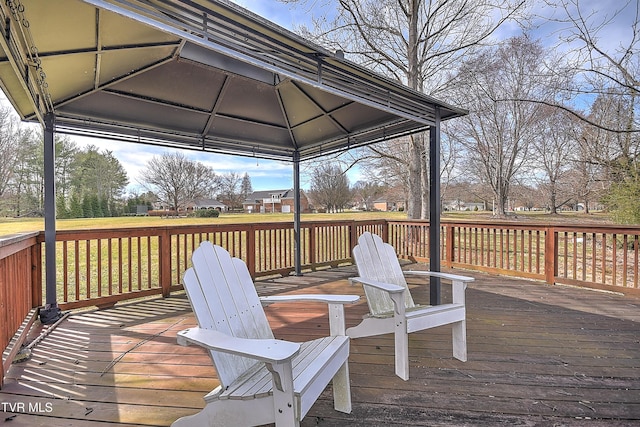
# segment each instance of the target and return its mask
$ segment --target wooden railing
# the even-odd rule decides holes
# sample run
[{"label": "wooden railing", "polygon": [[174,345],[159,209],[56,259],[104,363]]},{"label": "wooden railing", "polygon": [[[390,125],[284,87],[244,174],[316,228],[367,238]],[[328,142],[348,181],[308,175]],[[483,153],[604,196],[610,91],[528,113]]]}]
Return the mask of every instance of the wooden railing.
[{"label": "wooden railing", "polygon": [[549,242],[549,246],[554,252],[547,255],[555,263],[549,266],[548,274],[553,276],[555,282],[579,286],[588,286],[611,290],[627,291],[638,290],[639,284],[639,253],[640,227],[630,228],[614,227],[571,227],[563,226],[550,229],[554,238],[554,242]]},{"label": "wooden railing", "polygon": [[[441,266],[446,267],[470,269],[496,274],[543,280],[550,284],[558,283],[640,295],[639,282],[640,227],[553,225],[530,223],[519,224],[510,222],[459,222],[443,220],[441,226]],[[388,239],[400,257],[423,262],[429,262],[429,249],[428,222],[414,221],[388,221]]]},{"label": "wooden railing", "polygon": [[4,381],[4,376],[12,361],[11,354],[5,351],[14,336],[34,307],[42,306],[42,279],[40,246],[37,242],[38,232],[13,236],[7,236],[0,238],[0,347],[3,351],[2,364],[2,372],[0,376],[0,389]]},{"label": "wooden railing", "polygon": [[[233,255],[246,261],[253,277],[291,273],[295,268],[293,223],[268,223],[57,231],[57,300],[62,310],[93,305],[108,306],[122,300],[157,294],[167,295],[180,287],[181,277],[189,266],[191,253],[202,240],[209,240],[226,248]],[[640,227],[588,226],[551,226],[542,224],[502,222],[467,222],[443,220],[441,224],[441,267],[461,268],[541,280],[550,284],[559,283],[639,294],[639,246]],[[359,235],[365,231],[376,233],[394,246],[399,257],[419,261],[429,261],[429,223],[425,221],[337,221],[303,222],[301,230],[301,258],[303,271],[350,263],[352,249]],[[29,311],[42,304],[43,265],[41,244],[44,239],[44,232],[0,239],[0,345],[5,347]]]},{"label": "wooden railing", "polygon": [[[190,255],[201,241],[209,240],[226,248],[234,255],[245,260],[253,277],[291,273],[295,268],[293,223],[286,222],[269,223],[57,231],[58,302],[63,309],[92,305],[111,305],[120,300],[156,294],[167,295],[180,286],[182,276],[190,264]],[[628,292],[637,292],[639,279],[639,227],[600,227],[552,226],[542,224],[502,222],[456,222],[443,220],[441,226],[441,263],[443,267],[461,268],[567,284]],[[351,250],[361,232],[370,231],[380,235],[395,247],[399,257],[425,262],[429,261],[429,223],[425,221],[377,221],[333,221],[303,222],[301,230],[301,260],[303,270],[312,270],[326,266],[334,266],[351,262]],[[42,242],[42,233],[30,237],[32,242]]]}]

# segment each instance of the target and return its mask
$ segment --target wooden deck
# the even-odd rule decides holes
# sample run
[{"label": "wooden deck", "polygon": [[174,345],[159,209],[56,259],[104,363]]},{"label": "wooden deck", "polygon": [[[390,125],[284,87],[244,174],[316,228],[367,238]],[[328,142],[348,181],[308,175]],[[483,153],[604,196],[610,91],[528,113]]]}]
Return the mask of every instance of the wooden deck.
[{"label": "wooden deck", "polygon": [[[353,405],[352,415],[333,412],[330,392],[326,391],[304,420],[302,425],[351,426],[492,426],[496,425],[545,426],[617,426],[640,425],[640,299],[612,294],[473,273],[477,280],[467,291],[469,360],[464,363],[451,358],[450,326],[410,335],[411,379],[405,383],[393,374],[393,337],[352,340],[350,361]],[[178,417],[197,412],[203,405],[202,396],[218,384],[208,356],[199,348],[177,346],[175,332],[195,324],[188,302],[183,296],[120,305],[110,309],[72,314],[35,347],[29,360],[11,367],[5,386],[0,392],[0,423],[9,426],[167,426]],[[277,337],[294,340],[327,334],[328,326],[324,305],[275,304],[266,309]],[[259,283],[259,293],[318,292],[359,293],[361,288],[349,286],[344,278],[354,273],[349,267]],[[366,309],[363,302],[347,308],[348,325],[353,325]],[[413,292],[419,302],[421,293]]]}]

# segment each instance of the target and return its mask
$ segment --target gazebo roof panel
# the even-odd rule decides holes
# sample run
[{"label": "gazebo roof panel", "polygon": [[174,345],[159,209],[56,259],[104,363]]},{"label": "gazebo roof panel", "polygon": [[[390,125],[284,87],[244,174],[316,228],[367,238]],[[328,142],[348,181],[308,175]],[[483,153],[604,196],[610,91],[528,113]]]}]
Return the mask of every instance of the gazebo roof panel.
[{"label": "gazebo roof panel", "polygon": [[[289,147],[290,136],[287,128],[283,126],[269,125],[269,126],[242,118],[219,116],[214,119],[212,127],[207,135],[210,139],[214,140],[218,138],[225,140],[232,140],[236,142],[245,144],[249,149],[246,151],[252,152],[251,148],[255,149],[260,146],[270,146],[285,150]],[[264,132],[267,127],[269,132]],[[257,149],[257,153],[261,152]]]},{"label": "gazebo roof panel", "polygon": [[64,123],[67,117],[81,118],[89,116],[100,122],[139,128],[153,128],[170,133],[175,132],[191,133],[195,129],[203,129],[206,125],[209,116],[204,113],[200,113],[178,107],[156,102],[156,103],[119,93],[111,93],[102,91],[81,98],[60,108],[60,121]]},{"label": "gazebo roof panel", "polygon": [[[24,0],[20,2],[24,8],[24,13],[22,21],[23,31],[28,29],[33,39],[33,44],[41,55],[46,55],[53,52],[74,52],[95,49],[97,41],[96,22],[96,9],[86,4],[73,0],[40,1],[36,0]],[[37,13],[32,12],[37,9]]]},{"label": "gazebo roof panel", "polygon": [[217,93],[219,93],[226,78],[222,73],[212,73],[208,70],[189,62],[171,60],[167,62],[139,73],[134,76],[125,79],[110,86],[109,90],[127,93],[146,99],[155,99],[159,102],[170,104],[186,106],[208,112],[213,109]]},{"label": "gazebo roof panel", "polygon": [[242,118],[248,121],[265,124],[265,128],[269,125],[274,125],[282,127],[288,126],[285,118],[284,118],[278,94],[274,86],[262,83],[254,80],[232,77],[228,86],[220,100],[217,113],[221,115]]}]

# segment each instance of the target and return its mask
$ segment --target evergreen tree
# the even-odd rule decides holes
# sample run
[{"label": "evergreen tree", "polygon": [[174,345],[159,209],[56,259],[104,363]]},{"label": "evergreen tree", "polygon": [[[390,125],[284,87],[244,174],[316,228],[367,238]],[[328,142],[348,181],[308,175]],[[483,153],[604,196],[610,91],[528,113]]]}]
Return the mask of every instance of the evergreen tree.
[{"label": "evergreen tree", "polygon": [[113,156],[112,152],[105,150],[101,152],[94,146],[90,146],[83,150],[79,151],[75,157],[71,179],[71,184],[73,191],[82,195],[84,200],[88,194],[94,196],[98,199],[92,202],[92,215],[97,216],[103,216],[108,215],[108,210],[104,207],[121,199],[123,193],[128,183],[128,178],[126,172],[118,160]]},{"label": "evergreen tree", "polygon": [[254,193],[253,192],[251,180],[247,172],[246,174],[246,171],[242,179],[241,185],[241,189],[242,201],[246,200],[250,194]]},{"label": "evergreen tree", "polygon": [[70,213],[66,205],[66,201],[64,197],[61,193],[58,193],[56,199],[56,217],[59,219],[66,219],[70,217]]},{"label": "evergreen tree", "polygon": [[77,193],[73,193],[70,199],[69,218],[81,218],[84,216],[83,212],[82,201],[80,197],[79,197]]}]

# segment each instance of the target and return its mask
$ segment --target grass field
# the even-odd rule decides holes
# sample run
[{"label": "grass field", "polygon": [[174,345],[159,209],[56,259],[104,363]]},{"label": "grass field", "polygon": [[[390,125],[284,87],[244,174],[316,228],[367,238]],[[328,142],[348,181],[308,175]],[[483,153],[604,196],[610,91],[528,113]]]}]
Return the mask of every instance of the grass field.
[{"label": "grass field", "polygon": [[[134,217],[92,218],[57,220],[56,225],[57,230],[78,229],[145,227],[151,227],[206,224],[222,224],[268,222],[293,222],[293,214],[223,214],[217,218],[168,218],[145,216]],[[390,219],[395,220],[406,219],[406,214],[399,212],[346,212],[333,214],[302,214],[302,221],[351,220]],[[26,218],[20,219],[0,218],[0,235],[44,230],[44,218]]]},{"label": "grass field", "polygon": [[[293,214],[277,214],[223,214],[217,218],[173,218],[151,217],[125,217],[76,219],[58,220],[56,224],[57,230],[80,229],[143,227],[208,224],[220,224],[266,222],[282,222],[293,221]],[[598,213],[586,215],[582,213],[568,212],[557,215],[549,215],[541,212],[519,213],[511,218],[516,221],[532,221],[562,223],[610,223],[610,216],[604,213]],[[350,212],[330,214],[302,214],[302,221],[347,220],[359,220],[382,219],[399,220],[406,219],[406,214],[402,212]],[[0,218],[0,236],[10,234],[44,230],[44,218],[24,218],[20,219]],[[490,212],[445,212],[441,218],[455,220],[476,220],[485,221],[493,219]]]}]

